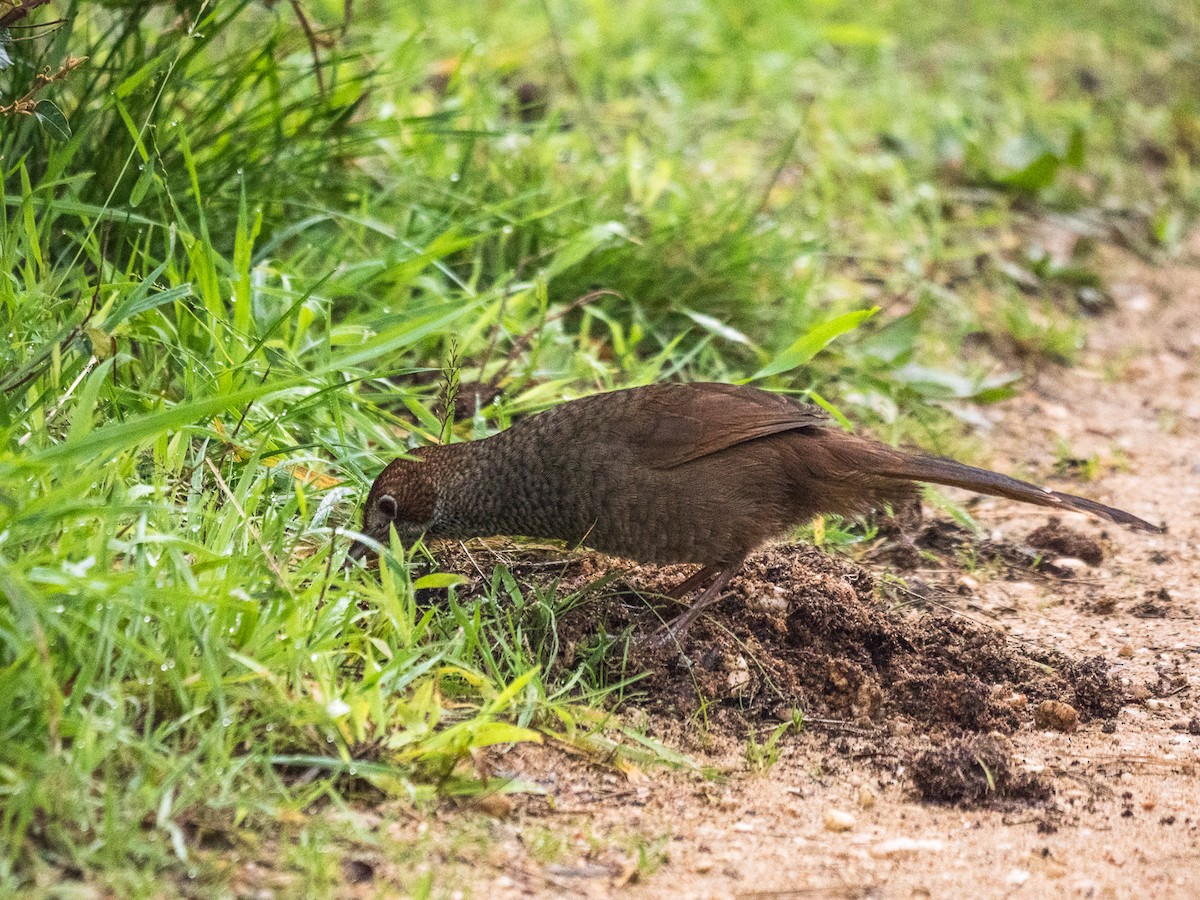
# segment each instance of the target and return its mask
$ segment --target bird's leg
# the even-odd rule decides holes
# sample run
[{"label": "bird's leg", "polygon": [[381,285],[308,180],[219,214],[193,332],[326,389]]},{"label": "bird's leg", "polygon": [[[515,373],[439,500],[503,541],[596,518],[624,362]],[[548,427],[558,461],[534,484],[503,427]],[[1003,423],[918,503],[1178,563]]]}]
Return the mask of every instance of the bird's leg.
[{"label": "bird's leg", "polygon": [[720,571],[720,566],[706,565],[665,593],[666,597],[673,599],[680,599],[707,582]]},{"label": "bird's leg", "polygon": [[652,643],[664,643],[670,640],[677,642],[681,639],[703,611],[722,599],[722,593],[727,584],[743,565],[746,557],[742,556],[722,567],[707,566],[684,583],[695,581],[698,585],[704,581],[697,576],[707,573],[710,568],[717,571],[715,580],[693,603],[690,608],[656,631],[650,638]]}]

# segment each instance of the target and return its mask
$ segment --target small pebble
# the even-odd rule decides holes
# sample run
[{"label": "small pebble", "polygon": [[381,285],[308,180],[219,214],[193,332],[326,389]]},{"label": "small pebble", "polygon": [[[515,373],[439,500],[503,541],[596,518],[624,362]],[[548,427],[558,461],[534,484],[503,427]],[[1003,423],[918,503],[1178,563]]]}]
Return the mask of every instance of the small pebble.
[{"label": "small pebble", "polygon": [[1034,717],[1037,728],[1054,730],[1064,733],[1074,732],[1078,726],[1078,714],[1074,707],[1061,701],[1047,700],[1039,704],[1035,710]]},{"label": "small pebble", "polygon": [[1086,568],[1087,564],[1083,560],[1073,557],[1060,557],[1053,560],[1053,565],[1062,569],[1073,571],[1079,571]]},{"label": "small pebble", "polygon": [[914,855],[921,852],[940,852],[944,847],[944,842],[936,839],[917,839],[904,837],[887,840],[875,845],[869,849],[869,853],[872,857],[882,859]]},{"label": "small pebble", "polygon": [[727,678],[728,687],[731,693],[738,693],[745,689],[750,683],[751,679],[749,668],[745,657],[740,655],[731,663]]},{"label": "small pebble", "polygon": [[858,787],[856,800],[860,808],[865,809],[871,809],[876,805],[877,799],[876,795],[872,789],[866,784],[862,784]]},{"label": "small pebble", "polygon": [[856,823],[855,817],[848,812],[840,810],[830,809],[825,812],[823,823],[826,830],[833,832],[845,832],[854,828]]},{"label": "small pebble", "polygon": [[514,803],[507,796],[500,794],[493,794],[480,797],[476,801],[477,808],[487,815],[497,819],[506,819],[514,812]]},{"label": "small pebble", "polygon": [[1018,887],[1024,884],[1029,878],[1031,873],[1028,870],[1017,868],[1010,871],[1007,875],[1005,880],[1008,885],[1014,887]]},{"label": "small pebble", "polygon": [[1130,699],[1134,702],[1139,702],[1144,701],[1150,697],[1150,690],[1143,684],[1136,684],[1131,686],[1128,692]]}]

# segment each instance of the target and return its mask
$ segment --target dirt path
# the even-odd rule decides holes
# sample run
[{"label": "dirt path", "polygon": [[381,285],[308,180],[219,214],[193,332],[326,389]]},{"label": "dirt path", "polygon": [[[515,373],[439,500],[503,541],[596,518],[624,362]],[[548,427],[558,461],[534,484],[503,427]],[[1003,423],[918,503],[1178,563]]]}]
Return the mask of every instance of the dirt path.
[{"label": "dirt path", "polygon": [[[1046,474],[1063,446],[1076,458],[1099,458],[1098,478],[1075,489],[1170,527],[1166,536],[1132,534],[1072,515],[1065,523],[1087,535],[1107,534],[1105,560],[1069,579],[1012,580],[1001,573],[928,572],[929,582],[953,589],[937,595],[965,614],[1033,643],[1081,657],[1101,654],[1115,666],[1133,698],[1108,725],[1096,720],[1069,734],[1023,727],[1011,737],[1015,757],[1025,770],[1051,779],[1055,796],[1046,804],[975,810],[918,803],[901,765],[856,758],[855,745],[836,729],[813,725],[798,737],[783,737],[779,761],[763,774],[735,774],[725,784],[693,775],[655,773],[644,782],[568,765],[543,752],[516,765],[551,788],[554,811],[520,813],[492,826],[493,848],[475,893],[496,896],[751,897],[997,897],[1001,896],[1200,897],[1200,576],[1200,265],[1182,263],[1156,269],[1114,253],[1108,273],[1120,308],[1095,326],[1078,366],[1039,375],[1023,398],[1005,405],[990,440],[997,468]],[[984,525],[1017,542],[1047,517],[1012,504],[984,501],[972,509]],[[708,760],[745,773],[744,743],[708,749]],[[533,835],[554,835],[562,846],[539,857]],[[845,814],[843,832],[825,827],[832,810]],[[637,858],[665,860],[633,874]]]}]

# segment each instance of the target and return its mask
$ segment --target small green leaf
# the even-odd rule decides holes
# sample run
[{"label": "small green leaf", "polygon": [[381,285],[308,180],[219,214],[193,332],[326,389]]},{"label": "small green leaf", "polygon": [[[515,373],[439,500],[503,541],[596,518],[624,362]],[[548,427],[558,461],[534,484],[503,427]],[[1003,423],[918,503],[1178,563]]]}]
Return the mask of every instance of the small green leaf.
[{"label": "small green leaf", "polygon": [[825,25],[821,30],[823,38],[835,47],[844,48],[864,47],[871,48],[885,48],[893,46],[896,40],[895,35],[884,29],[861,24],[846,23]]},{"label": "small green leaf", "polygon": [[856,311],[837,316],[822,323],[813,328],[753,375],[750,380],[754,380],[768,377],[792,370],[807,363],[836,338],[848,332],[852,331],[878,311],[878,306],[867,310]]},{"label": "small green leaf", "polygon": [[131,207],[136,208],[144,198],[149,188],[156,178],[152,162],[148,162],[143,165],[142,171],[131,192],[129,202]]},{"label": "small green leaf", "polygon": [[571,269],[600,249],[606,248],[620,241],[628,239],[628,230],[620,223],[612,221],[595,225],[574,236],[561,246],[545,269],[545,277],[552,279]]},{"label": "small green leaf", "polygon": [[540,673],[540,666],[533,666],[508,684],[488,705],[486,711],[491,714],[503,712],[509,704],[529,683],[532,679]]},{"label": "small green leaf", "polygon": [[110,358],[99,365],[87,378],[74,409],[70,428],[67,437],[67,441],[79,441],[92,431],[94,424],[94,412],[97,404],[99,392],[109,376],[114,360]]},{"label": "small green leaf", "polygon": [[162,291],[151,293],[148,288],[153,286],[153,282],[148,279],[143,284],[148,289],[144,291],[141,287],[115,307],[106,318],[102,326],[103,330],[110,331],[122,322],[146,311],[193,295],[192,285],[187,283]]},{"label": "small green leaf", "polygon": [[70,139],[72,133],[68,122],[65,116],[51,100],[42,100],[37,103],[33,114],[47,133],[57,140],[66,141]]},{"label": "small green leaf", "polygon": [[451,573],[434,573],[419,578],[413,585],[414,590],[435,589],[443,589],[467,583],[471,580],[462,575]]},{"label": "small green leaf", "polygon": [[123,80],[117,87],[115,93],[118,99],[124,100],[135,90],[139,87],[159,69],[166,65],[165,61],[168,53],[173,51],[165,50],[144,63],[134,73]]},{"label": "small green leaf", "polygon": [[878,361],[888,364],[898,364],[910,358],[915,348],[916,340],[920,330],[921,321],[918,315],[910,313],[895,320],[864,339],[857,345],[857,349]]},{"label": "small green leaf", "polygon": [[753,342],[742,332],[709,315],[691,310],[683,309],[682,313],[706,331],[731,342],[753,347]]},{"label": "small green leaf", "polygon": [[1086,159],[1086,128],[1081,124],[1077,124],[1072,129],[1063,159],[1064,164],[1078,169],[1084,166]]},{"label": "small green leaf", "polygon": [[502,722],[487,722],[470,728],[470,748],[475,749],[500,744],[526,742],[541,743],[542,739],[540,734],[529,729]]},{"label": "small green leaf", "polygon": [[983,380],[970,378],[959,374],[913,364],[909,364],[891,373],[891,377],[899,383],[903,384],[921,396],[933,399],[971,400],[982,403],[996,402],[1012,396],[1013,390],[1012,386],[1020,377],[1018,373],[1003,373]]},{"label": "small green leaf", "polygon": [[999,176],[996,180],[1001,185],[1022,192],[1035,193],[1052,185],[1060,167],[1060,160],[1053,152],[1046,152],[1036,158],[1025,167]]}]

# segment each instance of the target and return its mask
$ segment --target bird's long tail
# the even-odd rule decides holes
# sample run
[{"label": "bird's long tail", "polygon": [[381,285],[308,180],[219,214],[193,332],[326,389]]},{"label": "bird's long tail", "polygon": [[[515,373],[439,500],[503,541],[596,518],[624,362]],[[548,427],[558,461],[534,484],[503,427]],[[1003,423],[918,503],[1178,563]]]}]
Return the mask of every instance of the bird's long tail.
[{"label": "bird's long tail", "polygon": [[1125,511],[1074,495],[1055,491],[988,470],[971,466],[946,458],[906,453],[877,442],[843,433],[834,442],[838,446],[833,455],[862,474],[875,478],[892,479],[907,482],[923,482],[960,488],[1046,507],[1084,512],[1119,524],[1160,533],[1163,529]]},{"label": "bird's long tail", "polygon": [[1116,523],[1148,531],[1158,532],[1163,530],[1130,513],[1083,497],[1051,490],[998,473],[960,463],[950,459],[912,455],[901,458],[897,464],[877,473],[884,476],[962,488],[976,492],[1048,507],[1085,512]]}]

